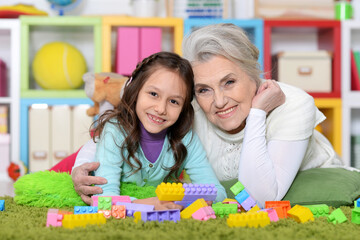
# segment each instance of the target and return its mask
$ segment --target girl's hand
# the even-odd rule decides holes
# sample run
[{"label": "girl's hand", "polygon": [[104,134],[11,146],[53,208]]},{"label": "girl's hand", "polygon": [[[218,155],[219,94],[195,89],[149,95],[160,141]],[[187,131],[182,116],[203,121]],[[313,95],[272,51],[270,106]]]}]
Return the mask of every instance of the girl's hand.
[{"label": "girl's hand", "polygon": [[138,199],[133,201],[133,203],[144,204],[150,205],[154,205],[155,207],[154,211],[155,210],[164,210],[177,209],[182,210],[183,208],[183,206],[175,204],[174,202],[168,201],[161,201],[157,198],[159,197],[151,197],[153,198],[142,199]]},{"label": "girl's hand", "polygon": [[261,84],[255,96],[252,101],[252,108],[255,108],[263,110],[268,114],[268,113],[284,103],[285,103],[286,96],[285,95],[278,84],[275,80],[266,80],[265,82]]}]

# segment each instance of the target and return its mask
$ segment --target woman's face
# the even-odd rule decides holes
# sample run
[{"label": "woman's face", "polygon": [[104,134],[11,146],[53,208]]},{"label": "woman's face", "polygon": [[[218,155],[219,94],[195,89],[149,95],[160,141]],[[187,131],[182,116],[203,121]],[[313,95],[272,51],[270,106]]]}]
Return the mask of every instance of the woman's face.
[{"label": "woman's face", "polygon": [[231,134],[237,133],[243,129],[245,125],[245,121],[252,105],[252,100],[257,90],[256,83],[249,78],[238,66],[226,58],[219,56],[215,56],[206,62],[197,62],[193,65],[195,88],[195,93],[197,101],[211,123],[217,126],[221,129]]}]

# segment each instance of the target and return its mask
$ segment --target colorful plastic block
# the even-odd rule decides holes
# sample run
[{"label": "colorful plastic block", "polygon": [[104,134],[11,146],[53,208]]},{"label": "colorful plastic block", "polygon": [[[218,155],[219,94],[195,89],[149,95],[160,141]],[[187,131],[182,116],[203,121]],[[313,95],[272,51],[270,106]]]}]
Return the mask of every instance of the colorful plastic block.
[{"label": "colorful plastic block", "polygon": [[240,181],[239,181],[236,183],[231,187],[230,186],[230,190],[234,193],[235,196],[239,194],[242,190],[244,190],[245,187],[244,187]]},{"label": "colorful plastic block", "polygon": [[158,185],[155,191],[156,194],[159,200],[164,201],[179,201],[183,200],[185,188],[184,190],[182,183],[165,183],[163,182],[159,185]]},{"label": "colorful plastic block", "polygon": [[329,215],[329,206],[325,204],[318,204],[316,205],[304,205],[304,207],[306,207],[310,209],[314,216],[314,217],[327,216]]},{"label": "colorful plastic block", "polygon": [[328,222],[332,222],[333,224],[342,223],[346,222],[347,220],[346,216],[344,214],[339,207],[338,209],[334,210],[327,218]]},{"label": "colorful plastic block", "polygon": [[360,224],[360,207],[354,207],[356,208],[352,209],[351,220],[351,222],[356,224]]},{"label": "colorful plastic block", "polygon": [[360,198],[358,198],[358,199],[354,201],[354,207],[357,208],[355,207],[360,207]]},{"label": "colorful plastic block", "polygon": [[176,209],[172,209],[174,210],[155,211],[141,212],[135,212],[134,215],[134,221],[137,222],[141,219],[141,220],[145,222],[150,221],[156,221],[160,222],[167,221],[171,221],[175,222],[180,221],[180,210]]},{"label": "colorful plastic block", "polygon": [[112,208],[111,213],[112,217],[117,218],[115,219],[120,219],[120,218],[124,219],[126,216],[126,207],[123,205],[113,205]]},{"label": "colorful plastic block", "polygon": [[108,219],[111,218],[112,214],[111,215],[111,210],[98,210],[98,214],[99,213],[103,214],[104,217]]},{"label": "colorful plastic block", "polygon": [[194,201],[174,201],[174,203],[182,206],[185,208],[191,205]]},{"label": "colorful plastic block", "polygon": [[225,199],[221,202],[225,204],[227,203],[231,203],[238,202],[234,199],[228,198]]},{"label": "colorful plastic block", "polygon": [[4,211],[5,209],[5,200],[0,200],[0,211]]},{"label": "colorful plastic block", "polygon": [[206,221],[210,219],[214,219],[216,218],[214,210],[209,206],[201,208],[194,213],[192,214],[192,218],[195,219],[202,221]]},{"label": "colorful plastic block", "polygon": [[235,198],[242,206],[242,204],[246,199],[250,197],[250,196],[246,190],[245,189],[243,190],[238,194],[235,196]]},{"label": "colorful plastic block", "polygon": [[214,184],[199,184],[185,183],[184,182],[183,187],[185,189],[184,194],[182,201],[194,201],[200,198],[202,198],[206,201],[213,201],[216,199],[217,193],[217,189]]},{"label": "colorful plastic block", "polygon": [[227,223],[229,227],[247,227],[254,228],[263,227],[270,224],[270,219],[267,212],[261,212],[261,211],[257,213],[242,213],[230,214],[228,220],[227,218]]},{"label": "colorful plastic block", "polygon": [[258,206],[258,205],[255,204],[248,212],[249,213],[255,213],[261,210]]},{"label": "colorful plastic block", "polygon": [[256,205],[256,201],[250,196],[248,198],[241,203],[241,205],[244,209],[245,211],[249,211]]},{"label": "colorful plastic block", "polygon": [[74,214],[80,214],[97,213],[98,211],[98,207],[92,206],[75,206],[74,209]]},{"label": "colorful plastic block", "polygon": [[260,211],[265,211],[267,212],[271,222],[276,222],[280,219],[279,218],[275,209],[269,208],[271,209],[263,209]]},{"label": "colorful plastic block", "polygon": [[286,218],[288,217],[287,213],[291,208],[290,201],[265,201],[265,208],[272,208],[276,210],[277,214],[280,219],[282,218]]},{"label": "colorful plastic block", "polygon": [[293,219],[297,222],[299,223],[303,223],[309,221],[314,221],[314,217],[313,214],[309,208],[303,206],[297,205],[296,205],[287,212],[288,216],[289,217]]},{"label": "colorful plastic block", "polygon": [[63,226],[62,225],[63,215],[59,214],[59,210],[57,209],[49,209],[47,215],[46,227],[52,226],[57,227]]},{"label": "colorful plastic block", "polygon": [[69,215],[65,215],[63,220],[62,223],[63,227],[65,228],[69,228],[71,229],[75,227],[83,227],[87,225],[91,225],[98,224],[96,225],[105,224],[106,222],[106,220],[102,213],[95,213],[93,214],[83,214]]},{"label": "colorful plastic block", "polygon": [[133,217],[133,214],[138,211],[141,212],[152,211],[154,210],[154,206],[152,205],[140,204],[124,202],[117,202],[116,205],[121,205],[125,206],[126,210],[126,216],[131,217]]},{"label": "colorful plastic block", "polygon": [[112,202],[112,197],[101,197],[101,195],[98,199],[98,210],[111,210]]},{"label": "colorful plastic block", "polygon": [[189,206],[183,210],[180,214],[181,218],[182,218],[186,219],[191,218],[192,214],[198,210],[199,209],[203,207],[204,207],[208,206],[204,199],[200,198],[201,199],[198,199]]},{"label": "colorful plastic block", "polygon": [[236,204],[225,204],[218,202],[219,203],[212,204],[212,208],[217,216],[221,217],[228,216],[230,214],[234,214],[238,212],[238,205]]},{"label": "colorful plastic block", "polygon": [[126,202],[131,203],[131,200],[129,196],[92,196],[91,198],[92,200],[92,204],[90,205],[94,206],[98,206],[98,198],[101,197],[111,197],[112,201],[112,205],[116,205],[116,202]]}]

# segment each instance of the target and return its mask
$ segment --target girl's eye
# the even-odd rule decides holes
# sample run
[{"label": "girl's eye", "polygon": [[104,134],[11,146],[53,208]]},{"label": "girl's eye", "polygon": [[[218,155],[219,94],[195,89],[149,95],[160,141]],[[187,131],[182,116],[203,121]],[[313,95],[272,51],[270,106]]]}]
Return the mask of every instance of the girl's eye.
[{"label": "girl's eye", "polygon": [[155,92],[150,92],[150,95],[155,96],[157,96],[157,93]]},{"label": "girl's eye", "polygon": [[171,100],[169,101],[173,104],[179,105],[179,103],[175,100]]}]

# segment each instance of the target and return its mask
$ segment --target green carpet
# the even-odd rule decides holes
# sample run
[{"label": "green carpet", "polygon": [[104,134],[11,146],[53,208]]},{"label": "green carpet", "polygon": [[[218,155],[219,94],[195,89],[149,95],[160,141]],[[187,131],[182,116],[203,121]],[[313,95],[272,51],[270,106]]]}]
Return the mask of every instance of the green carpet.
[{"label": "green carpet", "polygon": [[[123,220],[112,219],[108,220],[106,224],[101,226],[90,226],[83,228],[68,229],[51,227],[46,228],[46,217],[48,208],[44,207],[41,208],[16,204],[12,198],[8,197],[0,197],[0,199],[5,199],[5,211],[0,212],[0,239],[4,240],[8,239],[12,240],[17,239],[59,239],[63,240],[76,239],[96,240],[103,239],[155,239],[159,240],[166,239],[180,239],[184,240],[201,239],[211,240],[214,239],[229,239],[233,240],[238,239],[304,239],[356,239],[360,234],[360,226],[349,222],[335,225],[328,223],[325,217],[318,218],[313,222],[299,224],[291,219],[284,219],[263,228],[251,229],[253,228],[229,228],[226,223],[226,219],[216,219],[203,222],[191,219],[187,220],[182,220],[177,223],[169,222],[159,223],[155,222],[139,223],[134,223],[132,218],[122,219]],[[351,218],[351,207],[341,207],[349,221]],[[63,210],[73,210],[72,208],[64,207]]]}]

